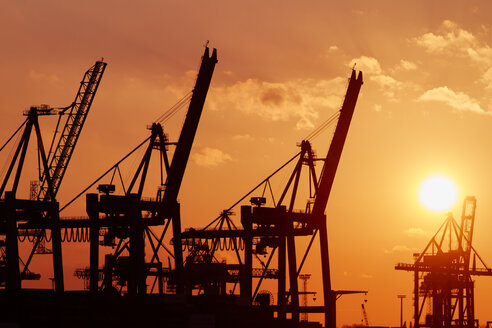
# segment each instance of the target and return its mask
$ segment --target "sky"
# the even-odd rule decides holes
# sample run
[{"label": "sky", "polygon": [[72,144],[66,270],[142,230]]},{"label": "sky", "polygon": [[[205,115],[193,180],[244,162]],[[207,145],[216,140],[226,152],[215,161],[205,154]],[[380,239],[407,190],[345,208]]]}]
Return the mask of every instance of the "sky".
[{"label": "sky", "polygon": [[[449,176],[460,189],[453,213],[458,219],[462,200],[469,194],[477,197],[474,245],[486,263],[492,264],[492,245],[487,237],[492,228],[492,173],[490,169],[492,142],[492,27],[489,17],[492,5],[487,1],[382,1],[176,1],[25,1],[0,1],[0,140],[2,144],[24,120],[22,112],[31,105],[48,104],[59,108],[71,104],[83,74],[95,61],[103,58],[108,65],[65,178],[58,199],[62,205],[149,135],[146,127],[192,89],[205,43],[218,49],[218,61],[179,197],[182,205],[182,226],[203,227],[299,150],[296,144],[340,108],[351,69],[363,70],[364,81],[327,209],[333,289],[368,290],[366,308],[371,325],[399,325],[399,294],[405,294],[404,320],[411,321],[412,274],[393,270],[397,262],[412,262],[412,253],[422,250],[446,216],[428,211],[418,200],[418,185],[431,174],[440,173]],[[343,296],[338,302],[338,326],[361,322],[363,296]],[[476,278],[476,315],[483,323],[491,318],[492,279]],[[171,140],[177,140],[184,115],[182,111],[163,126]],[[331,136],[328,131],[312,141],[320,158],[327,152]],[[82,200],[73,204],[62,214],[70,216],[85,216],[85,206]],[[24,191],[27,195],[29,180],[36,177],[34,156],[26,167]],[[54,131],[53,118],[43,118],[42,127],[47,136]],[[314,270],[309,288],[320,291],[319,271]],[[2,175],[8,158],[0,152]],[[123,175],[129,178],[134,159]]]}]

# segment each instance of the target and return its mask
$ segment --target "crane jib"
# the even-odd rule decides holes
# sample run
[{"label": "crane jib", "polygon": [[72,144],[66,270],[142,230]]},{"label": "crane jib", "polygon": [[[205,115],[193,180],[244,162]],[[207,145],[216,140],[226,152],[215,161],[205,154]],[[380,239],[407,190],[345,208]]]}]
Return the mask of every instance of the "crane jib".
[{"label": "crane jib", "polygon": [[340,115],[332,141],[324,164],[319,182],[318,189],[313,207],[313,216],[321,218],[324,214],[327,203],[336,173],[337,168],[339,163],[346,138],[353,114],[360,90],[363,83],[361,71],[356,78],[356,72],[353,69],[343,104],[340,111]]},{"label": "crane jib", "polygon": [[[70,109],[65,125],[59,138],[57,146],[50,157],[49,173],[53,195],[56,196],[77,142],[94,98],[103,74],[107,63],[98,60],[84,75],[74,101],[67,109]],[[38,198],[41,200],[46,200],[50,198],[49,193],[48,178],[45,171],[41,185]]]},{"label": "crane jib", "polygon": [[186,116],[171,164],[166,183],[166,189],[159,212],[159,216],[164,217],[168,216],[173,207],[176,202],[191,150],[196,133],[206,97],[211,81],[214,69],[217,62],[217,52],[214,48],[210,57],[208,46],[206,46],[197,78]]}]

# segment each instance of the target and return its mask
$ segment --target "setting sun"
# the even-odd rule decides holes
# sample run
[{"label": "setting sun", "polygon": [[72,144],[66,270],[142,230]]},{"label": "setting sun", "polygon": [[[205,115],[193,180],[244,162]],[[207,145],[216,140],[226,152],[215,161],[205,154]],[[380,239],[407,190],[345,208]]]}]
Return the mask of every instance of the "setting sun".
[{"label": "setting sun", "polygon": [[419,198],[422,204],[428,209],[432,211],[439,212],[447,211],[455,204],[457,197],[457,190],[456,186],[452,180],[442,175],[433,175],[424,180],[419,189]]}]

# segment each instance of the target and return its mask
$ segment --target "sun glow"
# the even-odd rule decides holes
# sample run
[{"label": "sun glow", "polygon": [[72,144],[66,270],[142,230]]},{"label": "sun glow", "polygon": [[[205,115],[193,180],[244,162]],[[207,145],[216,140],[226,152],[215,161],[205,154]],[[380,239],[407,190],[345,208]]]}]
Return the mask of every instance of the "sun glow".
[{"label": "sun glow", "polygon": [[419,198],[421,203],[428,209],[435,212],[442,212],[450,210],[455,203],[457,198],[457,187],[451,179],[441,175],[433,175],[424,180],[419,189]]}]

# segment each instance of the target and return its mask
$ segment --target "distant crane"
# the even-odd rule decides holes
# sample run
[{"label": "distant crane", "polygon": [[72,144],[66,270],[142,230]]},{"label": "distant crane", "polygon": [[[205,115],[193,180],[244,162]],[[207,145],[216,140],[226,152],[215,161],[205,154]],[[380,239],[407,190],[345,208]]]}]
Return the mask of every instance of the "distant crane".
[{"label": "distant crane", "polygon": [[[301,312],[324,313],[325,327],[336,328],[336,299],[344,294],[359,293],[354,291],[340,291],[332,290],[331,285],[328,245],[327,225],[325,211],[361,86],[363,83],[362,72],[352,71],[342,108],[326,122],[337,122],[334,134],[320,174],[315,171],[315,157],[309,140],[303,140],[300,145],[301,151],[259,184],[204,228],[200,230],[191,229],[181,233],[183,244],[194,244],[200,247],[211,244],[212,261],[214,252],[222,245],[228,245],[235,253],[238,264],[204,263],[201,269],[194,269],[195,279],[199,279],[208,284],[217,284],[234,283],[234,289],[239,282],[239,295],[251,304],[256,297],[263,280],[268,278],[277,279],[277,304],[271,307],[282,320],[287,318],[287,313],[291,314],[292,321],[299,323]],[[323,289],[323,305],[316,307],[300,307],[298,282],[300,273],[316,236],[319,234]],[[245,199],[262,186],[271,191],[273,207],[265,206],[266,200],[265,196],[252,197],[250,201],[251,205],[240,206],[241,228],[235,226],[224,213],[228,213]],[[275,201],[270,184],[270,179],[292,161],[295,166],[279,198]],[[299,190],[301,173],[307,165],[309,172],[310,197],[305,211],[298,211],[294,209]],[[265,255],[267,247],[270,251],[266,264],[262,263],[263,267],[255,288],[252,288],[256,270],[253,266],[253,257],[259,253]],[[301,236],[310,236],[310,241],[299,264],[297,262],[296,238]],[[275,255],[278,260],[274,278],[270,274],[270,265]],[[213,270],[220,271],[222,275],[212,274]],[[210,276],[205,274],[206,270],[211,271]],[[212,278],[205,282],[208,276]]]},{"label": "distant crane", "polygon": [[[430,326],[436,327],[474,328],[476,324],[474,308],[474,282],[471,276],[492,276],[492,270],[486,266],[483,260],[472,245],[473,230],[475,217],[476,201],[475,197],[467,196],[464,201],[460,226],[450,213],[438,231],[427,245],[423,252],[414,254],[415,260],[413,264],[399,263],[395,266],[396,270],[414,271],[414,328]],[[420,321],[423,316],[423,310],[427,302],[432,313],[425,315],[425,322]],[[473,259],[470,266],[471,254]]]},{"label": "distant crane", "polygon": [[[302,294],[302,306],[306,308],[307,308],[308,304],[308,294],[316,295],[316,292],[309,292],[307,288],[307,283],[310,278],[311,278],[311,274],[299,274],[299,279],[303,281],[303,290],[298,294]],[[307,322],[309,321],[308,312],[302,312],[300,317],[300,321],[303,322]]]},{"label": "distant crane", "polygon": [[367,299],[364,299],[364,301],[361,305],[363,318],[363,325],[368,326],[369,326],[369,323],[367,314],[364,303],[368,302],[367,301]]}]

